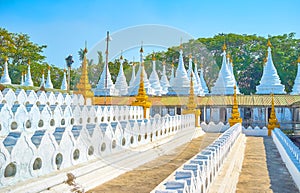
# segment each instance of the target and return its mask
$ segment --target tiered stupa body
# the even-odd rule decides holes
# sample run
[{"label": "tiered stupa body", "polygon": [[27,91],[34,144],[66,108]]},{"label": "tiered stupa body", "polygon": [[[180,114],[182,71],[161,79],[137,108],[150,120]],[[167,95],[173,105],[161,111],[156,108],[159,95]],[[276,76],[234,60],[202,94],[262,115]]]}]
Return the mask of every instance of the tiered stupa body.
[{"label": "tiered stupa body", "polygon": [[150,83],[147,76],[146,72],[144,68],[142,68],[143,60],[143,49],[141,46],[140,53],[140,63],[139,68],[136,75],[135,79],[132,85],[129,89],[129,95],[132,96],[136,96],[138,93],[140,81],[141,75],[141,71],[143,71],[143,75],[144,85],[146,92],[149,95],[154,95],[154,93]]},{"label": "tiered stupa body", "polygon": [[257,91],[256,94],[272,94],[270,93],[279,94],[284,94],[286,93],[285,90],[284,92],[285,86],[281,84],[281,81],[277,73],[277,71],[274,65],[272,60],[271,49],[271,44],[269,40],[268,42],[268,54],[266,63],[263,70],[263,74],[259,84],[256,88]]},{"label": "tiered stupa body", "polygon": [[67,90],[67,80],[66,75],[66,71],[64,68],[64,71],[62,83],[60,89],[63,90]]},{"label": "tiered stupa body", "polygon": [[204,94],[203,87],[202,89],[201,83],[200,85],[195,74],[192,67],[192,57],[190,54],[189,59],[189,67],[187,73],[190,80],[192,77],[194,88],[194,93],[199,96],[203,96]]},{"label": "tiered stupa body", "polygon": [[45,84],[45,88],[49,88],[52,89],[53,87],[52,80],[51,82],[51,77],[50,66],[48,66],[48,70],[47,79]]},{"label": "tiered stupa body", "polygon": [[163,64],[163,70],[160,82],[162,89],[162,95],[163,95],[167,94],[168,90],[168,89],[170,86],[170,84],[166,74],[165,62],[161,63]]},{"label": "tiered stupa body", "polygon": [[295,79],[293,88],[291,93],[289,94],[294,95],[300,95],[300,56],[297,61],[298,62],[298,66],[296,78]]},{"label": "tiered stupa body", "polygon": [[178,66],[176,71],[176,75],[172,81],[171,82],[171,87],[170,87],[168,92],[167,95],[189,95],[189,90],[190,86],[189,79],[187,73],[187,72],[184,66],[183,56],[182,45],[179,53],[180,53]]},{"label": "tiered stupa body", "polygon": [[109,69],[109,67],[107,63],[106,64],[105,62],[104,67],[97,85],[94,91],[94,95],[97,96],[116,96],[119,94],[117,88],[116,90],[115,86],[112,81],[111,76]]},{"label": "tiered stupa body", "polygon": [[27,73],[25,77],[24,87],[25,86],[33,86],[33,82],[31,76],[30,66],[30,62],[28,62],[28,66]]},{"label": "tiered stupa body", "polygon": [[11,84],[11,81],[8,70],[8,63],[7,65],[8,58],[5,58],[4,69],[3,74],[0,81],[1,84]]},{"label": "tiered stupa body", "polygon": [[42,72],[42,76],[41,80],[40,87],[45,87],[45,83],[44,70]]},{"label": "tiered stupa body", "polygon": [[133,87],[133,86],[135,79],[135,65],[133,61],[132,68],[132,72],[131,79],[129,83],[129,87]]},{"label": "tiered stupa body", "polygon": [[233,64],[232,57],[231,59],[229,53],[227,56],[227,64],[229,69],[231,73],[231,75],[235,83],[236,89],[236,93],[239,94],[240,94],[240,92],[239,88],[237,84],[237,81],[236,81],[233,69]]},{"label": "tiered stupa body", "polygon": [[115,87],[118,91],[120,95],[127,95],[128,93],[128,86],[125,75],[123,69],[123,63],[124,61],[122,56],[121,54],[120,61],[120,67],[119,72],[117,78],[116,77]]},{"label": "tiered stupa body", "polygon": [[204,70],[202,65],[200,65],[201,69],[200,70],[200,82],[202,87],[204,91],[205,96],[207,94],[209,94],[209,92],[206,82],[204,78]]},{"label": "tiered stupa body", "polygon": [[162,89],[158,75],[156,71],[156,59],[154,55],[153,54],[152,61],[152,71],[150,75],[149,80],[151,86],[154,92],[154,95],[159,96],[163,95],[162,94]]},{"label": "tiered stupa body", "polygon": [[211,94],[214,95],[230,95],[234,94],[234,90],[235,82],[229,69],[226,60],[226,46],[224,43],[223,50],[223,54],[222,52],[223,57],[221,69],[220,69],[218,77],[214,85],[211,90]]}]

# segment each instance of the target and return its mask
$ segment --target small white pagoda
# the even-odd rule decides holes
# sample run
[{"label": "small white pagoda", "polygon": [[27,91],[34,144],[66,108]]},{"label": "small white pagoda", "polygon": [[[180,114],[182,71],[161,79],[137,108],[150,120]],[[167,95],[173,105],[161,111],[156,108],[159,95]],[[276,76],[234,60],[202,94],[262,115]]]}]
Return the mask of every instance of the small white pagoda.
[{"label": "small white pagoda", "polygon": [[154,54],[153,52],[152,59],[152,71],[150,75],[149,80],[151,86],[154,92],[154,95],[159,96],[163,95],[162,94],[162,89],[158,75],[156,71],[156,59]]},{"label": "small white pagoda", "polygon": [[259,84],[256,88],[257,91],[256,94],[272,94],[270,93],[277,94],[286,94],[285,90],[285,86],[281,84],[281,81],[279,77],[276,69],[273,63],[272,59],[271,48],[271,44],[269,40],[268,41],[268,51],[267,60],[263,70],[263,74]]},{"label": "small white pagoda", "polygon": [[162,95],[163,95],[167,94],[168,90],[168,89],[170,86],[170,84],[166,74],[166,65],[165,61],[162,62],[163,68],[162,75],[160,81],[160,82],[162,89]]},{"label": "small white pagoda", "polygon": [[297,74],[295,79],[293,88],[291,93],[289,94],[294,95],[300,95],[300,55],[297,61],[298,65]]},{"label": "small white pagoda", "polygon": [[123,61],[123,57],[121,54],[120,59],[120,66],[117,78],[116,77],[115,88],[118,90],[119,94],[123,96],[128,94],[128,86],[125,75],[123,69],[123,65],[124,59]]},{"label": "small white pagoda", "polygon": [[8,63],[8,59],[6,56],[5,60],[3,74],[0,81],[1,84],[11,84],[11,79],[9,75],[8,69],[8,65],[7,61]]}]

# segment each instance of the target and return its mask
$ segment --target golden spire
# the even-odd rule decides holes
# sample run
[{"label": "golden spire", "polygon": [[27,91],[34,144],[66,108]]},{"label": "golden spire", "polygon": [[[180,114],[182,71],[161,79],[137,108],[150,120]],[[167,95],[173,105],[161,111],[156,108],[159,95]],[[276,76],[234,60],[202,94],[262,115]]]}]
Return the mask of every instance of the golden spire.
[{"label": "golden spire", "polygon": [[88,51],[87,48],[87,41],[85,41],[85,47],[83,51],[84,56]]},{"label": "golden spire", "polygon": [[196,109],[197,105],[195,102],[194,88],[193,81],[193,73],[191,73],[190,80],[190,92],[188,101],[187,108],[188,110],[192,110]]},{"label": "golden spire", "polygon": [[123,60],[123,50],[121,50],[120,60]]},{"label": "golden spire", "polygon": [[197,59],[195,57],[194,62],[196,65],[197,63]]},{"label": "golden spire", "polygon": [[151,101],[148,100],[148,95],[147,97],[146,91],[144,87],[144,74],[143,76],[144,68],[144,63],[142,63],[142,66],[140,78],[140,84],[138,92],[138,95],[136,96],[136,100],[132,102],[131,106],[142,106],[144,110],[144,119],[149,118],[148,110],[151,106],[152,105]]},{"label": "golden spire", "polygon": [[192,54],[189,54],[189,58],[191,59],[192,58]]},{"label": "golden spire", "polygon": [[194,94],[193,77],[193,73],[191,73],[190,84],[190,92],[187,105],[187,109],[184,109],[182,112],[183,115],[188,114],[194,114],[195,116],[195,126],[198,127],[200,126],[199,119],[200,114],[201,116],[201,111],[198,109],[196,109],[197,105],[196,100],[196,98]]},{"label": "golden spire", "polygon": [[182,49],[183,49],[182,38],[180,40],[180,44],[179,48]]},{"label": "golden spire", "polygon": [[162,62],[163,67],[165,64],[166,66],[166,61],[165,60],[163,61]]},{"label": "golden spire", "polygon": [[297,62],[300,63],[300,57],[299,55]]},{"label": "golden spire", "polygon": [[66,74],[66,69],[64,67],[64,71]]},{"label": "golden spire", "polygon": [[226,43],[224,41],[224,44],[222,48],[223,51],[226,51],[227,47],[226,48]]},{"label": "golden spire", "polygon": [[242,123],[242,117],[241,119],[240,114],[238,108],[237,96],[236,91],[236,86],[234,86],[233,104],[231,118],[229,119],[229,123],[231,127],[237,123]]},{"label": "golden spire", "polygon": [[42,74],[44,74],[44,69],[42,69]]},{"label": "golden spire", "polygon": [[29,67],[31,63],[30,59],[29,58],[28,63]]},{"label": "golden spire", "polygon": [[273,46],[272,45],[269,39],[268,38],[267,46],[269,47]]},{"label": "golden spire", "polygon": [[171,67],[173,68],[174,67],[174,63],[172,61]]},{"label": "golden spire", "polygon": [[48,64],[48,70],[52,69],[51,68],[50,64],[49,66]]},{"label": "golden spire", "polygon": [[271,131],[275,128],[280,128],[280,124],[278,122],[275,111],[274,102],[274,94],[272,93],[271,95],[272,99],[271,106],[272,104],[271,108],[271,112],[268,125],[267,128],[268,126],[268,136],[271,136]]},{"label": "golden spire", "polygon": [[82,94],[85,99],[90,98],[91,98],[93,102],[93,98],[94,94],[91,90],[91,86],[89,82],[88,74],[87,69],[87,60],[86,56],[87,52],[86,43],[85,44],[85,48],[83,52],[83,58],[82,65],[81,69],[82,68],[80,80],[78,84],[76,86],[78,90],[79,91],[75,91],[74,94]]},{"label": "golden spire", "polygon": [[143,53],[143,42],[140,49],[140,53]]},{"label": "golden spire", "polygon": [[230,54],[228,52],[226,56],[228,58],[230,58]]},{"label": "golden spire", "polygon": [[200,64],[200,68],[203,68],[203,64],[201,62]]},{"label": "golden spire", "polygon": [[5,63],[6,62],[8,61],[8,57],[6,56],[4,59]]}]

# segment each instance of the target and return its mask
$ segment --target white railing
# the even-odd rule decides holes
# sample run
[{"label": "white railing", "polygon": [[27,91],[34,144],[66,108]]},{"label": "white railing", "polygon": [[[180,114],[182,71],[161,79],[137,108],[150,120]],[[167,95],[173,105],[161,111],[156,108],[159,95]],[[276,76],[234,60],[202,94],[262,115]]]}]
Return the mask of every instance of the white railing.
[{"label": "white railing", "polygon": [[299,190],[300,190],[300,150],[280,129],[276,128],[272,131],[272,134],[273,140],[281,156],[281,157],[285,163],[287,168]]},{"label": "white railing", "polygon": [[242,128],[240,124],[237,124],[232,127],[226,131],[217,139],[211,144],[179,168],[170,176],[166,179],[151,192],[156,193],[169,193],[173,192],[192,193],[200,193],[207,192],[210,185],[213,181],[217,175],[225,159],[235,142],[238,137],[242,132]]}]

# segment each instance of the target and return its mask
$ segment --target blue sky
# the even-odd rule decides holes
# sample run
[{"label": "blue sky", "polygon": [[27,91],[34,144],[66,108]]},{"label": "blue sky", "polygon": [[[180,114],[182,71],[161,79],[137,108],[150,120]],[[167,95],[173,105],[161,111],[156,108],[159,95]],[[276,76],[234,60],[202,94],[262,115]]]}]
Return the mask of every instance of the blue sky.
[{"label": "blue sky", "polygon": [[20,32],[28,34],[35,43],[48,45],[44,52],[47,58],[46,61],[50,63],[63,68],[65,64],[64,58],[69,54],[74,54],[75,66],[79,66],[77,51],[84,46],[85,39],[88,43],[88,48],[94,45],[105,37],[107,31],[114,32],[132,26],[147,24],[158,24],[170,26],[181,29],[195,37],[211,37],[216,34],[221,33],[256,34],[262,36],[283,34],[284,33],[296,32],[296,37],[300,39],[300,1],[298,0],[230,0],[223,1],[219,0],[196,0],[192,1],[166,0],[116,0],[98,1],[94,0],[84,1],[59,0],[55,1],[51,0],[0,0],[0,26],[12,32]]}]

